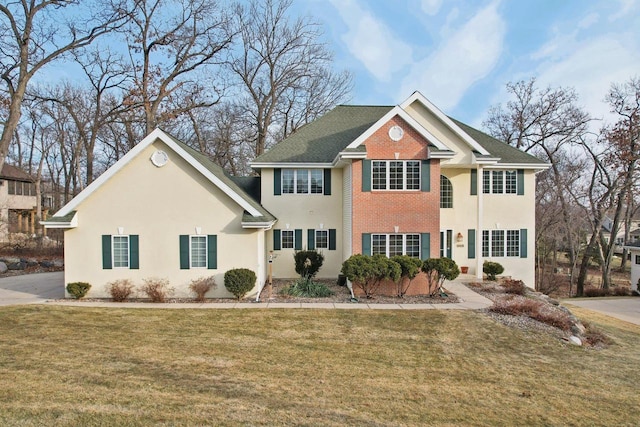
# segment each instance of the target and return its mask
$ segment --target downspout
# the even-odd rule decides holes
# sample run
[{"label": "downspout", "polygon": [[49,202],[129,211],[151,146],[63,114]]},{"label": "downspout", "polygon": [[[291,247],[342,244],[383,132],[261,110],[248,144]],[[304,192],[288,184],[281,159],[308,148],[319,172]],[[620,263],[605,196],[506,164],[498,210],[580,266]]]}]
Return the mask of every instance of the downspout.
[{"label": "downspout", "polygon": [[265,230],[266,229],[262,228],[258,230],[257,266],[258,276],[258,283],[259,287],[258,292],[256,296],[256,302],[260,302],[260,296],[264,286],[266,278],[265,269]]},{"label": "downspout", "polygon": [[483,269],[482,248],[483,242],[482,238],[483,210],[483,174],[482,165],[478,164],[477,167],[477,178],[476,183],[477,187],[476,191],[477,195],[477,211],[476,246],[476,279],[483,279]]}]

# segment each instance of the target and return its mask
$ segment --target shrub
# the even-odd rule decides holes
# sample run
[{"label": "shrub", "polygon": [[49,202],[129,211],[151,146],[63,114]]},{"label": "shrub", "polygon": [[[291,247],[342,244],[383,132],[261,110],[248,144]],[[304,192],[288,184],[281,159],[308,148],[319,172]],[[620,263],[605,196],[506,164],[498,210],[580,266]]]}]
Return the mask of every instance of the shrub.
[{"label": "shrub", "polygon": [[506,279],[502,284],[503,287],[506,293],[510,294],[514,294],[523,296],[527,293],[527,288],[522,281],[518,280]]},{"label": "shrub", "polygon": [[500,264],[496,262],[486,261],[483,264],[483,272],[487,275],[487,279],[491,281],[495,281],[497,275],[504,273],[504,267]]},{"label": "shrub", "polygon": [[420,273],[422,262],[420,259],[415,258],[405,255],[398,255],[391,257],[391,260],[397,263],[400,267],[401,271],[401,275],[399,279],[396,283],[396,290],[397,296],[402,298],[407,292],[414,278]]},{"label": "shrub", "polygon": [[354,285],[362,290],[367,298],[372,298],[377,291],[382,281],[389,279],[395,282],[400,278],[401,273],[401,269],[399,264],[387,258],[386,256],[377,254],[372,256],[359,254],[355,254],[343,262],[342,272]]},{"label": "shrub", "polygon": [[192,280],[188,288],[196,295],[195,300],[199,302],[204,302],[206,293],[215,288],[216,284],[213,276],[208,277],[203,277],[196,279]]},{"label": "shrub", "polygon": [[630,294],[630,289],[624,286],[617,286],[610,289],[611,295],[618,296],[629,296]]},{"label": "shrub", "polygon": [[245,268],[238,268],[227,271],[224,276],[224,284],[227,290],[230,292],[239,300],[254,287],[257,279],[256,274],[252,271]]},{"label": "shrub", "polygon": [[613,344],[614,342],[611,338],[587,322],[582,322],[586,330],[584,337],[587,344],[591,346],[605,346]]},{"label": "shrub", "polygon": [[107,286],[107,289],[112,298],[113,302],[124,302],[133,294],[134,286],[130,280],[126,279],[121,279],[109,283]]},{"label": "shrub", "polygon": [[140,290],[150,298],[152,302],[157,303],[164,303],[169,296],[173,293],[173,289],[169,287],[169,282],[167,279],[155,278],[148,278],[143,280],[143,284]]},{"label": "shrub", "polygon": [[311,278],[307,278],[301,277],[289,286],[281,290],[282,294],[298,297],[319,298],[328,297],[334,295],[333,291],[329,289],[326,285],[312,281]]},{"label": "shrub", "polygon": [[460,270],[455,262],[451,258],[430,258],[424,261],[421,268],[426,274],[429,288],[429,295],[434,296],[437,291],[441,291],[445,280],[454,280],[460,274]]},{"label": "shrub", "polygon": [[489,309],[490,311],[501,314],[515,316],[524,316],[558,328],[564,331],[570,331],[572,324],[569,315],[553,307],[549,307],[544,303],[540,301],[528,298],[520,297],[513,297],[503,298],[496,301]]},{"label": "shrub", "polygon": [[608,295],[609,294],[609,290],[607,289],[595,287],[585,287],[583,293],[584,297],[603,297]]},{"label": "shrub", "polygon": [[67,284],[66,288],[67,292],[71,295],[76,299],[81,299],[87,294],[91,287],[90,283],[82,282],[72,282]]},{"label": "shrub", "polygon": [[317,273],[323,264],[324,260],[324,255],[316,250],[306,250],[304,251],[296,251],[294,254],[295,270],[302,278],[313,278]]}]

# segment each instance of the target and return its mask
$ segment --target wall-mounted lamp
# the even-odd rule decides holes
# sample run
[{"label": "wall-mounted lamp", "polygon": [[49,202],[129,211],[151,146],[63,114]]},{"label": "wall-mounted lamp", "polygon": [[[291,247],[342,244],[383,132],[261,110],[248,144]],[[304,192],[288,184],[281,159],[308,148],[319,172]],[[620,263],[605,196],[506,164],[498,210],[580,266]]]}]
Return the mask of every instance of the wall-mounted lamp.
[{"label": "wall-mounted lamp", "polygon": [[459,242],[459,243],[463,241],[463,237],[462,233],[458,232],[456,236],[456,241]]}]

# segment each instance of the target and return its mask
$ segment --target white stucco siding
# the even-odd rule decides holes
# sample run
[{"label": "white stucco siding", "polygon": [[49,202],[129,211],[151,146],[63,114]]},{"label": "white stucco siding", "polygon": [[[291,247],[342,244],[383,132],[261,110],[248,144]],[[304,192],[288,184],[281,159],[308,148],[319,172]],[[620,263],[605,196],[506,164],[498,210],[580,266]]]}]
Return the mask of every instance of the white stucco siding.
[{"label": "white stucco siding", "polygon": [[[148,147],[88,197],[77,207],[79,227],[65,231],[65,283],[82,280],[92,284],[89,296],[109,297],[104,285],[114,280],[129,278],[138,287],[144,278],[156,277],[168,279],[177,296],[191,296],[188,286],[192,279],[214,275],[218,287],[207,295],[213,297],[231,297],[224,287],[223,274],[231,268],[249,268],[259,275],[258,254],[259,246],[258,231],[242,229],[241,224],[243,209],[161,142],[156,142]],[[217,269],[196,268],[180,270],[179,235],[197,235],[196,227],[200,228],[201,235],[217,235]],[[102,269],[101,235],[117,235],[121,226],[124,235],[139,235],[139,269],[114,268]],[[158,148],[168,153],[170,162],[158,169],[148,160]]]},{"label": "white stucco siding", "polygon": [[[274,169],[261,169],[261,204],[278,219],[273,228],[266,233],[266,243],[268,252],[274,249],[274,229],[281,230],[291,230],[302,229],[302,249],[307,249],[307,230],[330,229],[336,229],[336,250],[320,249],[325,257],[323,266],[318,274],[318,278],[336,278],[340,271],[343,258],[343,196],[342,169],[333,168],[331,172],[331,195],[309,194],[292,194],[274,195]],[[294,265],[294,249],[283,249],[274,251],[273,278],[297,278]]]},{"label": "white stucco siding", "polygon": [[352,233],[352,176],[351,178],[352,169],[351,162],[343,168],[343,247],[343,260],[345,260],[352,255],[352,243],[351,239]]}]

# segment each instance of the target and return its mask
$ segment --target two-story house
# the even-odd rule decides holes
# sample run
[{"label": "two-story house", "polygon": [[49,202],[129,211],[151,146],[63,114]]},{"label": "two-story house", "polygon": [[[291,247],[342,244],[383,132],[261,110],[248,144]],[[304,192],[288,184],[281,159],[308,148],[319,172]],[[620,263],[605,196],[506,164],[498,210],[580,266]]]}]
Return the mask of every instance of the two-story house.
[{"label": "two-story house", "polygon": [[423,258],[449,256],[475,276],[482,277],[482,264],[486,259],[502,263],[506,274],[534,286],[535,173],[548,167],[543,162],[445,115],[418,91],[398,106],[340,106],[299,130],[251,162],[260,177],[232,178],[207,158],[157,129],[49,220],[46,227],[65,228],[65,281],[89,281],[94,296],[105,296],[105,284],[121,277],[136,281],[149,276],[167,277],[179,294],[187,294],[189,280],[206,275],[214,275],[219,286],[211,295],[228,296],[222,284],[225,270],[244,266],[257,272],[256,294],[266,280],[267,262],[271,258],[274,278],[295,278],[293,255],[297,249],[318,249],[326,256],[318,277],[337,278],[343,261],[353,254],[403,254]]},{"label": "two-story house", "polygon": [[36,191],[33,178],[19,168],[5,163],[0,173],[0,241],[6,241],[9,237],[9,233],[17,233],[34,234],[36,223]]}]

